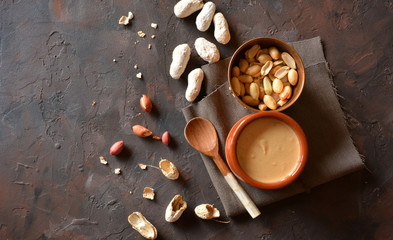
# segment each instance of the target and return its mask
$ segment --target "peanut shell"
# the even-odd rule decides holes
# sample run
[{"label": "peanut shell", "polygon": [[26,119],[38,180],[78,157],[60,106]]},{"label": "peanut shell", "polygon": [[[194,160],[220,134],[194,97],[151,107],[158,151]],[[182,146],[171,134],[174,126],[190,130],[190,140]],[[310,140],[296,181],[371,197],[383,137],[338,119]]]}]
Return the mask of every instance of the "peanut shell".
[{"label": "peanut shell", "polygon": [[220,217],[220,213],[219,210],[212,205],[208,204],[200,204],[202,205],[198,205],[194,210],[195,214],[199,217],[206,220]]},{"label": "peanut shell", "polygon": [[158,234],[156,228],[139,212],[133,212],[132,214],[128,216],[128,221],[135,230],[139,232],[142,236],[148,239],[152,239],[152,240],[156,239]]},{"label": "peanut shell", "polygon": [[186,209],[187,208],[187,204],[183,199],[181,195],[175,195],[174,197],[169,204],[166,209],[165,216],[165,220],[168,222],[174,222],[178,220]]},{"label": "peanut shell", "polygon": [[174,180],[178,179],[179,175],[179,172],[176,167],[173,163],[165,159],[164,159],[159,162],[159,167],[166,178],[173,180]]}]

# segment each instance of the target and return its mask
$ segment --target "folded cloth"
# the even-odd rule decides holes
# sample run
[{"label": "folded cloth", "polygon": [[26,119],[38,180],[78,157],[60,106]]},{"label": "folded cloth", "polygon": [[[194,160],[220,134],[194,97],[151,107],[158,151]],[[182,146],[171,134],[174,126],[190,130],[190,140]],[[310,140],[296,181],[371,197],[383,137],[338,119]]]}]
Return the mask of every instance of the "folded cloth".
[{"label": "folded cloth", "polygon": [[[346,127],[344,116],[335,93],[331,76],[324,55],[320,37],[291,43],[302,59],[305,67],[306,76],[305,87],[299,99],[288,109],[283,112],[295,119],[303,129],[307,137],[309,148],[309,155],[307,163],[300,177],[290,185],[281,189],[273,190],[261,190],[239,181],[256,205],[260,207],[308,190],[313,187],[327,182],[363,168],[363,163]],[[224,149],[226,138],[232,126],[240,119],[246,115],[253,113],[240,105],[230,92],[227,80],[227,67],[229,63],[229,58],[215,63],[202,66],[205,76],[206,90],[209,95],[200,101],[192,104],[182,110],[187,121],[195,117],[203,117],[209,119],[216,128],[219,139],[220,155],[225,158]],[[204,164],[221,200],[228,217],[239,215],[246,211],[226,182],[213,161],[201,153]]]}]

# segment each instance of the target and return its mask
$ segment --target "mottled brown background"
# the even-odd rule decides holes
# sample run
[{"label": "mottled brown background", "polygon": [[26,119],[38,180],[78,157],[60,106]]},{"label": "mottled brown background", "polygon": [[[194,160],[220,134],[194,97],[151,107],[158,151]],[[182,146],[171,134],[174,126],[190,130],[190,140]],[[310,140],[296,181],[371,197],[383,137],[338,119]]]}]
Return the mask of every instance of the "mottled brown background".
[{"label": "mottled brown background", "polygon": [[[180,110],[188,104],[184,97],[187,79],[173,80],[168,73],[172,50],[179,43],[192,43],[200,35],[214,42],[212,26],[205,34],[196,30],[195,14],[185,19],[178,19],[173,14],[174,1],[121,0],[117,1],[81,1],[73,0],[34,1],[2,0],[0,7],[0,239],[141,239],[140,235],[129,226],[127,216],[134,211],[140,211],[157,227],[160,239],[393,239],[393,74],[393,4],[392,0],[314,1],[215,1],[218,11],[223,12],[229,22],[232,38],[230,44],[218,46],[223,58],[229,57],[241,43],[255,36],[255,29],[262,29],[266,36],[277,37],[286,41],[300,40],[321,35],[326,56],[334,76],[334,81],[355,145],[364,157],[367,169],[314,189],[310,193],[302,194],[263,208],[261,217],[253,221],[247,214],[234,218],[229,225],[198,219],[192,210],[199,203],[212,203],[224,213],[221,203],[197,152],[189,147],[182,134],[186,123]],[[164,221],[164,211],[171,198],[178,193],[184,196],[190,207],[178,222],[170,224]],[[174,162],[181,171],[181,179],[177,181],[166,180],[155,168],[144,171],[137,167],[138,162],[157,165],[161,157]],[[130,130],[133,124],[145,125],[158,135],[167,130],[173,135],[173,142],[169,148],[159,142],[136,137]],[[148,94],[154,102],[154,111],[150,114],[140,111],[139,98],[142,93]],[[123,139],[128,147],[118,158],[108,154],[112,142]],[[128,27],[124,27],[116,23],[121,15],[126,15],[129,10],[134,12],[135,18]],[[141,195],[145,186],[153,187],[157,193],[155,201],[143,199]],[[193,50],[186,73],[204,63]],[[109,166],[100,165],[98,158],[101,154],[108,160]],[[135,33],[142,29],[148,36],[142,40]],[[117,166],[123,170],[119,177],[112,172]],[[156,31],[150,27],[150,22],[157,22],[159,27]],[[142,81],[134,76],[139,71],[143,73]],[[151,42],[152,50],[146,49]],[[149,38],[154,33],[157,39]],[[133,68],[138,63],[139,70]]]}]

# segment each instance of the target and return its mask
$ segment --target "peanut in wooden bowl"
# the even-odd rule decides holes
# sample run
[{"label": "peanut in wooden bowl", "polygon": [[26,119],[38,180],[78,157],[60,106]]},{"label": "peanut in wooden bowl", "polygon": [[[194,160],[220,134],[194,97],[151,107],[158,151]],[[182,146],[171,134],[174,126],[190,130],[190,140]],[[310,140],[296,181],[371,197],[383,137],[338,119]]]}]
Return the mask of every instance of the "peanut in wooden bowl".
[{"label": "peanut in wooden bowl", "polygon": [[[306,163],[308,155],[308,145],[306,137],[301,127],[294,119],[282,113],[275,111],[262,111],[264,112],[259,112],[248,115],[239,120],[231,129],[227,137],[225,147],[225,153],[227,162],[232,172],[241,180],[252,186],[262,189],[276,189],[284,187],[290,184],[297,179],[297,178],[301,173]],[[238,142],[240,136],[244,130],[246,128],[254,121],[263,118],[269,118],[281,121],[289,126],[294,132],[299,143],[299,154],[297,157],[296,162],[290,170],[280,178],[274,181],[261,181],[252,177],[242,168],[238,158],[237,147]],[[269,160],[269,164],[275,160],[273,159]],[[262,164],[261,168],[265,168]]]},{"label": "peanut in wooden bowl", "polygon": [[235,94],[231,85],[232,73],[232,68],[239,65],[239,60],[243,58],[246,51],[252,47],[253,45],[258,44],[263,48],[276,47],[281,53],[286,52],[290,54],[294,59],[296,63],[296,70],[298,73],[298,81],[296,85],[292,87],[292,95],[284,105],[274,110],[268,109],[268,111],[282,111],[288,108],[295,103],[300,96],[303,90],[305,82],[305,71],[303,63],[300,57],[296,51],[288,44],[276,38],[268,37],[259,37],[250,40],[244,43],[236,50],[231,59],[229,64],[227,73],[230,90],[232,94],[241,105],[246,108],[256,112],[261,112],[258,108],[250,106],[245,103]]}]

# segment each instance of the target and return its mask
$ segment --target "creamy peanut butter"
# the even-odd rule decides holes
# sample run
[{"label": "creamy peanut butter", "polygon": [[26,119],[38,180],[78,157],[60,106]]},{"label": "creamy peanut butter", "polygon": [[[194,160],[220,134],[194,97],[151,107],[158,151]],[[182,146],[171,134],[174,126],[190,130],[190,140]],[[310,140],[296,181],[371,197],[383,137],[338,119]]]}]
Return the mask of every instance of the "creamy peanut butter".
[{"label": "creamy peanut butter", "polygon": [[300,144],[297,136],[293,129],[287,124],[274,118],[261,118],[253,121],[246,126],[242,131],[237,141],[236,151],[239,164],[245,173],[252,178],[261,182],[275,182],[280,180],[291,174],[294,171],[299,160],[300,150]]}]

